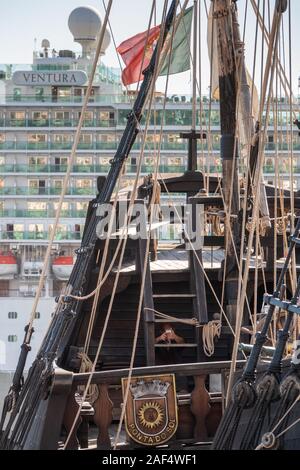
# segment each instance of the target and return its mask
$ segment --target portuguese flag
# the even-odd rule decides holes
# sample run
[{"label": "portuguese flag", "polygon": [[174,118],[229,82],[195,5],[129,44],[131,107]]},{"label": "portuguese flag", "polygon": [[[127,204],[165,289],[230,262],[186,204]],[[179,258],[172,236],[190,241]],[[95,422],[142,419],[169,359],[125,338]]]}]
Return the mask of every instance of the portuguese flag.
[{"label": "portuguese flag", "polygon": [[[141,73],[149,64],[160,34],[161,24],[147,31],[138,34],[124,41],[117,49],[123,60],[126,66],[122,74],[122,80],[124,85],[128,85],[139,82],[143,77]],[[193,15],[193,7],[189,7],[185,12],[180,22],[173,39],[171,56],[170,69],[169,68],[169,53],[167,56],[164,64],[159,75],[167,75],[169,70],[169,74],[174,74],[184,72],[190,69],[190,54],[191,26]]]}]

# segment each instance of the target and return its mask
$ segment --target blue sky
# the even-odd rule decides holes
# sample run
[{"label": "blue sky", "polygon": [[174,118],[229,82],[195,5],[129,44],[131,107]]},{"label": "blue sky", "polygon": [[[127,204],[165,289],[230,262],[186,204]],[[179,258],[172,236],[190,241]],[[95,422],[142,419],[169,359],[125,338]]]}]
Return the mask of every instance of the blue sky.
[{"label": "blue sky", "polygon": [[[32,59],[32,53],[36,37],[38,48],[43,38],[48,38],[55,49],[69,49],[80,50],[80,46],[74,43],[67,25],[68,16],[73,9],[79,6],[90,5],[96,7],[103,16],[102,0],[51,0],[1,0],[0,29],[0,63],[30,63]],[[117,44],[129,37],[146,29],[153,0],[114,0],[111,16],[111,22]],[[297,38],[298,22],[300,15],[300,0],[291,0],[292,16],[292,31],[294,46],[292,50],[293,66],[293,90],[297,92],[297,79],[300,74],[300,62],[299,39]],[[203,16],[202,21],[202,84],[204,92],[207,92],[209,81],[209,66],[206,43],[206,17],[204,7],[204,0],[201,0]],[[246,57],[251,72],[253,62],[253,41],[255,29],[255,19],[249,2],[246,30]],[[191,93],[191,77],[189,72],[170,78],[169,93]],[[111,44],[104,61],[107,65],[118,66],[118,62],[115,51]],[[284,27],[286,34],[285,46],[287,66],[288,66],[288,16],[286,12],[284,22]],[[244,10],[247,0],[239,0],[240,22],[242,28],[244,21]],[[164,0],[157,0],[157,12],[158,22]],[[164,89],[163,80],[159,80],[158,87],[161,91]],[[209,5],[210,0],[206,0]],[[260,0],[261,5],[264,0]],[[270,3],[274,5],[274,0]]]}]

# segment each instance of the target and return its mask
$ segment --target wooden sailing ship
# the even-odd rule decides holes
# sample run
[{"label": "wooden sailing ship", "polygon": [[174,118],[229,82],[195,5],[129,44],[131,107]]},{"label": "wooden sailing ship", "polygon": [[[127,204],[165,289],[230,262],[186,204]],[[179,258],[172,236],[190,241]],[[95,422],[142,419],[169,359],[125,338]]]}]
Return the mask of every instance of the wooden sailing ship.
[{"label": "wooden sailing ship", "polygon": [[[66,289],[57,300],[57,308],[40,350],[24,382],[22,377],[33,328],[32,322],[27,328],[18,367],[3,410],[0,441],[2,449],[66,449],[95,448],[104,449],[167,445],[172,448],[211,448],[221,449],[290,446],[299,448],[299,424],[282,434],[298,411],[299,385],[297,361],[284,360],[284,369],[288,374],[281,384],[282,364],[289,332],[299,311],[299,286],[296,281],[300,224],[296,219],[300,204],[300,195],[292,190],[282,190],[262,183],[263,151],[268,122],[258,122],[255,129],[251,108],[251,91],[248,83],[235,1],[217,0],[212,1],[212,19],[218,60],[221,121],[221,140],[222,178],[197,171],[197,140],[209,142],[209,132],[198,132],[196,124],[196,93],[194,88],[193,120],[191,131],[181,137],[189,139],[188,169],[182,176],[160,180],[157,171],[138,186],[138,177],[129,197],[121,200],[115,190],[138,131],[143,113],[150,109],[161,56],[168,48],[188,2],[184,2],[181,13],[177,17],[178,1],[172,0],[168,13],[165,6],[160,36],[149,65],[143,73],[144,77],[126,128],[106,179],[99,178],[97,197],[90,203],[80,249]],[[202,207],[205,226],[202,245],[195,248],[182,220],[183,234],[182,244],[167,247],[157,246],[155,232],[159,226],[168,223],[160,218],[154,223],[151,209],[161,193],[185,195],[192,213],[192,225],[197,223],[197,208]],[[268,115],[275,71],[280,68],[277,55],[278,38],[282,16],[287,9],[287,1],[276,1],[261,94],[260,119],[266,106]],[[140,208],[139,221],[146,229],[147,237],[128,237],[128,226],[120,220],[121,202],[127,206],[126,221],[137,236],[138,228],[131,210],[137,202]],[[238,140],[246,136],[247,166],[242,184],[238,170]],[[113,207],[118,222],[113,237],[100,238],[105,231],[111,234],[110,219],[104,223],[103,204]],[[265,346],[271,333],[276,344],[276,329],[281,322],[283,330],[275,348]],[[194,4],[194,47],[197,42],[197,0]],[[213,377],[221,379],[217,391],[212,389]],[[196,62],[194,53],[193,78],[196,87]],[[273,292],[274,281],[277,285],[273,295],[265,296],[266,291]],[[266,306],[265,312],[258,316],[262,303]],[[278,220],[283,224],[283,230],[278,234]],[[253,333],[258,331],[257,340],[253,342]],[[245,370],[246,352],[250,354]],[[158,340],[169,336],[174,340]],[[257,386],[256,373],[260,379]]]}]

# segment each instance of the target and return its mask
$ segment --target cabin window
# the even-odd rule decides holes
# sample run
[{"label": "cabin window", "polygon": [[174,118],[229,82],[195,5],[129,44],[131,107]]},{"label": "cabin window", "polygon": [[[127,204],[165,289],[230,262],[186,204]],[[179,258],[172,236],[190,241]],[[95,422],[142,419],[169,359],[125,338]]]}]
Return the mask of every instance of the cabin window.
[{"label": "cabin window", "polygon": [[11,319],[17,319],[18,315],[18,313],[16,312],[9,312],[8,314],[8,318]]},{"label": "cabin window", "polygon": [[65,98],[67,101],[67,98],[71,97],[71,88],[58,88],[58,97],[64,100]]},{"label": "cabin window", "polygon": [[46,181],[44,180],[32,179],[34,180],[29,180],[28,185],[29,183],[29,188],[35,190],[42,190],[37,194],[45,194],[45,191],[43,191],[46,187]]},{"label": "cabin window", "polygon": [[43,121],[48,119],[48,112],[46,111],[35,111],[37,112],[33,112],[33,120],[36,121]]},{"label": "cabin window", "polygon": [[25,120],[25,112],[23,111],[13,111],[11,112],[10,113],[10,119],[13,120]]},{"label": "cabin window", "polygon": [[36,312],[35,315],[35,319],[40,319],[41,317],[41,316],[40,312]]},{"label": "cabin window", "polygon": [[114,112],[105,111],[101,111],[103,112],[100,112],[99,117],[100,121],[114,121],[115,117],[115,116]]},{"label": "cabin window", "polygon": [[92,183],[91,179],[80,179],[76,180],[76,187],[79,188],[90,188],[92,187]]},{"label": "cabin window", "polygon": [[74,91],[74,96],[77,97],[81,97],[82,95],[82,89],[80,88],[75,88]]},{"label": "cabin window", "polygon": [[[63,224],[59,224],[57,228],[56,235],[56,240],[61,240],[66,239],[68,231],[68,226]],[[48,227],[49,235],[53,229],[53,225],[49,225]]]},{"label": "cabin window", "polygon": [[63,180],[59,179],[55,179],[54,181],[53,179],[53,183],[52,186],[56,189],[60,189],[61,191],[63,184]]},{"label": "cabin window", "polygon": [[[64,213],[68,212],[69,210],[69,204],[68,202],[64,202],[62,205],[62,215],[66,215]],[[57,211],[58,209],[59,204],[58,202],[54,202],[53,205],[54,211]]]},{"label": "cabin window", "polygon": [[86,202],[76,202],[76,209],[79,211],[87,211],[88,207],[88,203]]},{"label": "cabin window", "polygon": [[173,157],[168,159],[168,163],[169,165],[178,166],[182,164],[182,161],[180,157]]},{"label": "cabin window", "polygon": [[54,134],[53,139],[54,142],[57,143],[66,143],[70,142],[70,137],[72,137],[68,134]]},{"label": "cabin window", "polygon": [[109,165],[109,163],[111,159],[110,157],[102,157],[100,160],[100,164],[103,165]]},{"label": "cabin window", "polygon": [[91,144],[92,142],[92,134],[82,134],[80,137],[80,143]]},{"label": "cabin window", "polygon": [[47,135],[45,134],[29,134],[28,137],[28,142],[31,143],[43,143],[47,141]]},{"label": "cabin window", "polygon": [[77,165],[91,165],[92,163],[92,157],[87,157],[83,156],[85,157],[77,157]]},{"label": "cabin window", "polygon": [[70,117],[70,112],[68,111],[56,111],[55,114],[55,118],[58,119],[69,119]]},{"label": "cabin window", "polygon": [[[84,114],[84,120],[87,121],[92,121],[94,116],[94,115],[93,111],[86,111]],[[81,112],[78,113],[78,118],[82,117],[81,116]]]},{"label": "cabin window", "polygon": [[110,114],[112,114],[106,111],[102,111],[101,113],[100,111],[100,120],[103,121],[108,121],[110,118]]},{"label": "cabin window", "polygon": [[154,142],[158,144],[160,141],[160,134],[154,134],[152,135],[147,135],[146,140],[147,143],[154,143]]},{"label": "cabin window", "polygon": [[58,166],[63,165],[67,166],[68,164],[68,158],[66,157],[55,157],[55,165]]},{"label": "cabin window", "polygon": [[36,166],[43,166],[47,164],[47,159],[46,157],[32,156],[30,157],[29,158],[29,165]]},{"label": "cabin window", "polygon": [[29,211],[45,211],[47,208],[47,203],[45,202],[28,202],[27,205]]},{"label": "cabin window", "polygon": [[17,335],[9,335],[8,338],[8,342],[17,342],[18,338],[17,339]]},{"label": "cabin window", "polygon": [[100,137],[100,141],[105,142],[115,142],[115,134],[101,134]]},{"label": "cabin window", "polygon": [[44,225],[42,224],[29,224],[29,232],[33,232],[37,234],[41,234],[44,230]]}]

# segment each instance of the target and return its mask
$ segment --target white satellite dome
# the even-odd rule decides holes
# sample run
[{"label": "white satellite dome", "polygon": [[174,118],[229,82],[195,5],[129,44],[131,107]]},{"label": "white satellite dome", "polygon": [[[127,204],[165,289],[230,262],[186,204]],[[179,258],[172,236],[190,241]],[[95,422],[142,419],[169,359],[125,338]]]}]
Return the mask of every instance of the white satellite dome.
[{"label": "white satellite dome", "polygon": [[83,56],[85,56],[89,53],[95,48],[96,42],[97,37],[101,29],[102,23],[100,15],[98,11],[92,7],[88,6],[86,7],[79,7],[73,10],[69,16],[68,25],[71,32],[74,38],[74,41],[80,43],[83,49]]},{"label": "white satellite dome", "polygon": [[50,48],[50,41],[47,39],[43,39],[41,45],[42,48]]},{"label": "white satellite dome", "polygon": [[91,7],[78,7],[71,12],[68,22],[69,28],[74,37],[75,42],[82,40],[90,40],[95,41],[100,29],[102,24],[100,14],[95,8]]}]

